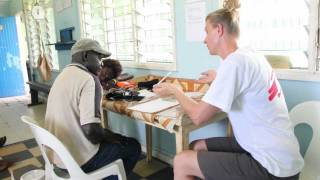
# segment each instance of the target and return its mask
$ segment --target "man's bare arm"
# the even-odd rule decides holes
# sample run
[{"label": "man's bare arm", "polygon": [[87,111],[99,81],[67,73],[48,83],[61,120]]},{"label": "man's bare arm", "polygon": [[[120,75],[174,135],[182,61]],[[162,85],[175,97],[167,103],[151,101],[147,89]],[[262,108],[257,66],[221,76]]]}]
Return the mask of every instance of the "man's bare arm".
[{"label": "man's bare arm", "polygon": [[218,112],[220,111],[220,109],[216,107],[206,103],[202,101],[198,102],[189,97],[187,97],[181,89],[179,89],[172,84],[168,83],[161,83],[161,84],[154,86],[153,91],[162,97],[170,95],[174,95],[175,97],[179,102],[182,107],[193,122],[194,124],[199,125],[207,121],[211,118]]},{"label": "man's bare arm", "polygon": [[221,111],[220,109],[207,103],[202,101],[198,102],[189,97],[185,96],[183,92],[178,90],[176,90],[175,92],[174,90],[174,95],[187,114],[193,122],[195,125],[199,125],[209,120],[217,113]]},{"label": "man's bare arm", "polygon": [[97,123],[91,123],[83,125],[81,127],[86,137],[90,142],[94,144],[98,144],[102,142],[111,142],[109,143],[119,142],[119,141],[122,137],[121,135],[114,133],[108,129],[106,129],[102,128],[101,124]]}]

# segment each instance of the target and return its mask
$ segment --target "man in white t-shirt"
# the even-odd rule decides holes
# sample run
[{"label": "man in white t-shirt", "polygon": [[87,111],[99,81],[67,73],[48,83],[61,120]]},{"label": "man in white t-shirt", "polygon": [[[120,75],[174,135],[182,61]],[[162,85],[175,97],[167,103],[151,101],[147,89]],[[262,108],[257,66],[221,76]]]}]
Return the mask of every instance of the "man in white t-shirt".
[{"label": "man in white t-shirt", "polygon": [[[140,144],[136,139],[127,137],[114,133],[107,129],[103,129],[101,125],[101,112],[102,88],[99,79],[97,75],[101,68],[101,58],[110,56],[110,53],[104,50],[97,41],[85,38],[78,41],[73,46],[71,50],[72,59],[72,63],[65,67],[55,80],[49,94],[45,119],[45,127],[63,143],[68,149],[76,161],[81,167],[84,172],[88,173],[104,166],[118,159],[122,159],[127,174],[131,172],[140,156],[141,152],[141,148]],[[61,162],[59,157],[54,154],[53,159],[54,163],[60,168],[65,168]],[[105,178],[111,180],[117,179],[117,176],[110,176]]]},{"label": "man in white t-shirt", "polygon": [[198,82],[211,83],[210,88],[199,103],[185,96],[183,92],[172,84],[164,83],[155,86],[153,91],[162,96],[174,95],[195,125],[199,125],[207,121],[213,116],[220,111],[226,112],[231,122],[235,137],[210,138],[193,142],[193,150],[187,150],[177,155],[174,160],[174,178],[178,180],[192,179],[196,177],[203,179],[232,180],[261,180],[274,179],[297,180],[304,163],[299,151],[299,145],[293,131],[293,127],[289,118],[284,96],[279,83],[271,67],[263,56],[249,50],[238,48],[237,41],[239,34],[239,25],[237,8],[239,4],[234,0],[233,3],[225,3],[225,7],[208,15],[206,19],[206,34],[205,42],[211,55],[219,55],[223,60],[217,72],[211,70],[204,73]]}]

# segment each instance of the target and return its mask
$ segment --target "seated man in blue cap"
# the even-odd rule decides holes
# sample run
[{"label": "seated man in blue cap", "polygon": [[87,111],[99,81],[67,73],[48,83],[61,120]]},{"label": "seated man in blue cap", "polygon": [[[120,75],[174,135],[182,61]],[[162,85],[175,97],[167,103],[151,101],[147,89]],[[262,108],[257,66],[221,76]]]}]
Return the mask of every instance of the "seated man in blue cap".
[{"label": "seated man in blue cap", "polygon": [[[48,97],[45,121],[45,127],[59,139],[69,150],[84,172],[90,172],[100,168],[120,158],[123,160],[125,169],[127,174],[132,170],[138,160],[141,153],[141,147],[138,141],[133,138],[125,137],[115,133],[107,129],[103,129],[101,125],[101,111],[100,111],[102,96],[102,88],[97,75],[101,68],[101,59],[112,55],[103,49],[97,41],[90,39],[81,39],[71,48],[72,61],[58,76],[53,84]],[[63,169],[64,167],[59,158],[53,153],[53,161],[58,167]],[[117,176],[110,176],[105,179],[117,179]]]}]

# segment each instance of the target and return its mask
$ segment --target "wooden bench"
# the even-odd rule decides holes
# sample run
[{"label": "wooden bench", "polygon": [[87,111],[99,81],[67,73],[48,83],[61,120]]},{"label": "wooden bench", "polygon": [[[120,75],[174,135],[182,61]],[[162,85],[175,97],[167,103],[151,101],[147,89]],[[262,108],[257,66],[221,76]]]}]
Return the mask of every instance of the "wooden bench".
[{"label": "wooden bench", "polygon": [[39,102],[38,96],[38,92],[40,91],[45,93],[48,94],[49,94],[51,87],[51,85],[49,85],[41,83],[34,81],[30,81],[26,83],[29,84],[30,88],[31,100],[31,104],[27,105],[29,106],[41,104],[41,102]]}]

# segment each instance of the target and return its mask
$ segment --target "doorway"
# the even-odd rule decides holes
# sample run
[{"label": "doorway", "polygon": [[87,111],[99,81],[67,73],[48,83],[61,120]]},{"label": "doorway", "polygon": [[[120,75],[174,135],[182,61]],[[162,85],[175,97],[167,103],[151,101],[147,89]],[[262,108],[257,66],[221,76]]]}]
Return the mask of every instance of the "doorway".
[{"label": "doorway", "polygon": [[19,96],[28,94],[28,87],[26,86],[27,76],[26,65],[27,53],[26,49],[27,49],[25,38],[25,27],[21,18],[21,14],[17,14],[16,16],[0,17],[0,98],[7,97],[15,96]]}]

